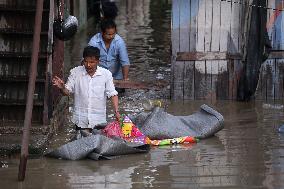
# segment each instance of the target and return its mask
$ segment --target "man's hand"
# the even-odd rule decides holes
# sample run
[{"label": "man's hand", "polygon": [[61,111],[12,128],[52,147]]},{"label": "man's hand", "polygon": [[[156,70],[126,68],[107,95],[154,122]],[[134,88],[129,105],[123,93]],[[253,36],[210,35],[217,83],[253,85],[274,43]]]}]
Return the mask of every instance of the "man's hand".
[{"label": "man's hand", "polygon": [[58,77],[56,75],[52,80],[53,85],[59,88],[60,89],[64,89],[65,87],[64,81]]},{"label": "man's hand", "polygon": [[126,65],[122,67],[123,80],[126,81],[130,80],[128,79],[129,77],[128,78],[129,72],[129,65]]},{"label": "man's hand", "polygon": [[70,94],[70,93],[65,87],[64,81],[58,77],[56,75],[52,80],[53,85],[59,88],[62,94],[66,96],[69,96]]}]

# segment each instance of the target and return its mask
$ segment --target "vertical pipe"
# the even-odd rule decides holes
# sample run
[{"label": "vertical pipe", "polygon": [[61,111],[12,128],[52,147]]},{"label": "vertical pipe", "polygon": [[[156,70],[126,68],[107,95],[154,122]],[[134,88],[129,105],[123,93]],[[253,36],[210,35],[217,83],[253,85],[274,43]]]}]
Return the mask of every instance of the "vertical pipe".
[{"label": "vertical pipe", "polygon": [[[64,68],[64,41],[60,40],[59,39],[55,37],[54,39],[53,50],[53,54],[52,71],[52,75],[56,75],[61,78],[63,78]],[[61,96],[61,92],[55,87],[53,85],[52,90],[52,100],[54,105],[56,105],[59,101]],[[63,18],[64,14],[64,0],[57,0],[58,4],[56,5],[59,9],[60,12],[57,12],[58,17],[56,18]]]},{"label": "vertical pipe", "polygon": [[35,21],[34,31],[33,36],[32,57],[31,61],[29,79],[27,97],[25,116],[24,124],[22,141],[21,150],[20,162],[18,176],[18,180],[22,182],[25,178],[25,174],[28,155],[29,136],[29,132],[31,124],[32,113],[33,107],[33,99],[35,87],[35,83],[37,71],[37,67],[39,50],[40,41],[41,25],[42,20],[43,4],[43,0],[37,0],[36,8]]},{"label": "vertical pipe", "polygon": [[46,66],[45,83],[44,105],[43,118],[43,123],[44,125],[48,125],[49,124],[49,120],[51,109],[52,111],[52,106],[51,102],[52,98],[50,94],[51,88],[51,84],[50,86],[51,81],[52,69],[52,53],[53,37],[53,32],[54,12],[54,0],[49,0],[50,7],[49,10],[49,18],[48,37],[48,41],[47,52],[48,54]]}]

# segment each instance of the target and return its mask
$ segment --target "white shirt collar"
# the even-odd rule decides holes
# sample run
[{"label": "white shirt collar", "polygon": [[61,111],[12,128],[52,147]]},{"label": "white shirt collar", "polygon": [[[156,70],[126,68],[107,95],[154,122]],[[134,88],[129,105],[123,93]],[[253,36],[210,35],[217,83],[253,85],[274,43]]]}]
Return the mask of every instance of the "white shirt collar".
[{"label": "white shirt collar", "polygon": [[[99,76],[103,75],[102,74],[102,70],[101,72],[102,67],[101,69],[98,65],[95,73],[92,77]],[[89,75],[88,74],[86,70],[84,65],[83,67],[83,73],[81,74],[85,75]]]}]

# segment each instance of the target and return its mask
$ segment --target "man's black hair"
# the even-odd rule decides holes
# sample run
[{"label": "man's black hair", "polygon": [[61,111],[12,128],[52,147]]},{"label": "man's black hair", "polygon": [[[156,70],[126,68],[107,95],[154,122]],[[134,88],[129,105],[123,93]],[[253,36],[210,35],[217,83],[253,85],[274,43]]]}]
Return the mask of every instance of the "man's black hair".
[{"label": "man's black hair", "polygon": [[84,48],[83,54],[83,58],[90,57],[96,57],[98,60],[100,57],[100,52],[99,48],[91,46],[88,46]]},{"label": "man's black hair", "polygon": [[116,25],[114,21],[110,19],[103,19],[101,22],[101,31],[104,32],[107,30],[105,29],[115,28],[116,30]]}]

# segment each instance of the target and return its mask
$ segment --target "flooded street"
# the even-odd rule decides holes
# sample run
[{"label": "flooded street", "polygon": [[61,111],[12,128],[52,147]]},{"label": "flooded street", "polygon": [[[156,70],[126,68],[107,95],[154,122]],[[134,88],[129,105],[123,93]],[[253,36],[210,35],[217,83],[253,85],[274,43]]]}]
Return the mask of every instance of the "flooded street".
[{"label": "flooded street", "polygon": [[[116,3],[120,11],[116,20],[118,27],[118,32],[126,41],[131,63],[130,78],[137,81],[167,82],[167,86],[159,91],[151,90],[127,90],[125,95],[120,98],[120,109],[126,113],[134,114],[144,110],[142,104],[145,99],[164,99],[166,103],[166,112],[175,115],[188,115],[198,110],[203,103],[210,105],[222,114],[225,120],[225,127],[213,137],[202,140],[196,144],[192,144],[152,147],[149,153],[123,156],[116,159],[96,161],[89,160],[69,161],[42,157],[28,160],[25,182],[19,183],[17,179],[19,160],[12,158],[3,160],[0,169],[0,188],[58,188],[62,189],[73,188],[136,188],[231,188],[284,188],[284,134],[278,133],[278,127],[284,123],[284,112],[283,101],[275,103],[259,102],[248,102],[244,103],[229,101],[219,101],[213,102],[197,101],[173,102],[169,100],[170,64],[170,34],[171,2],[164,0],[128,0],[121,0]],[[91,19],[87,28],[78,33],[74,39],[66,44],[65,60],[67,73],[70,68],[78,65],[81,58],[82,51],[89,39],[96,31]],[[54,140],[64,143],[70,136],[70,125],[58,132]],[[108,114],[110,120],[112,116],[111,110]]]},{"label": "flooded street", "polygon": [[[225,119],[225,128],[214,137],[202,140],[199,143],[191,145],[177,145],[151,148],[150,152],[146,154],[139,154],[123,156],[117,159],[111,160],[94,161],[90,160],[72,161],[59,160],[50,158],[32,159],[28,161],[26,181],[23,183],[17,183],[18,160],[14,159],[7,160],[8,168],[0,168],[1,181],[0,179],[1,188],[121,188],[231,188],[284,188],[284,152],[283,148],[284,144],[284,134],[279,134],[277,129],[284,121],[284,114],[283,109],[279,109],[264,103],[241,103],[225,101],[220,101],[211,105],[223,114]],[[180,115],[185,115],[193,113],[204,102],[198,101],[192,102],[170,103],[167,108],[168,112]]]}]

